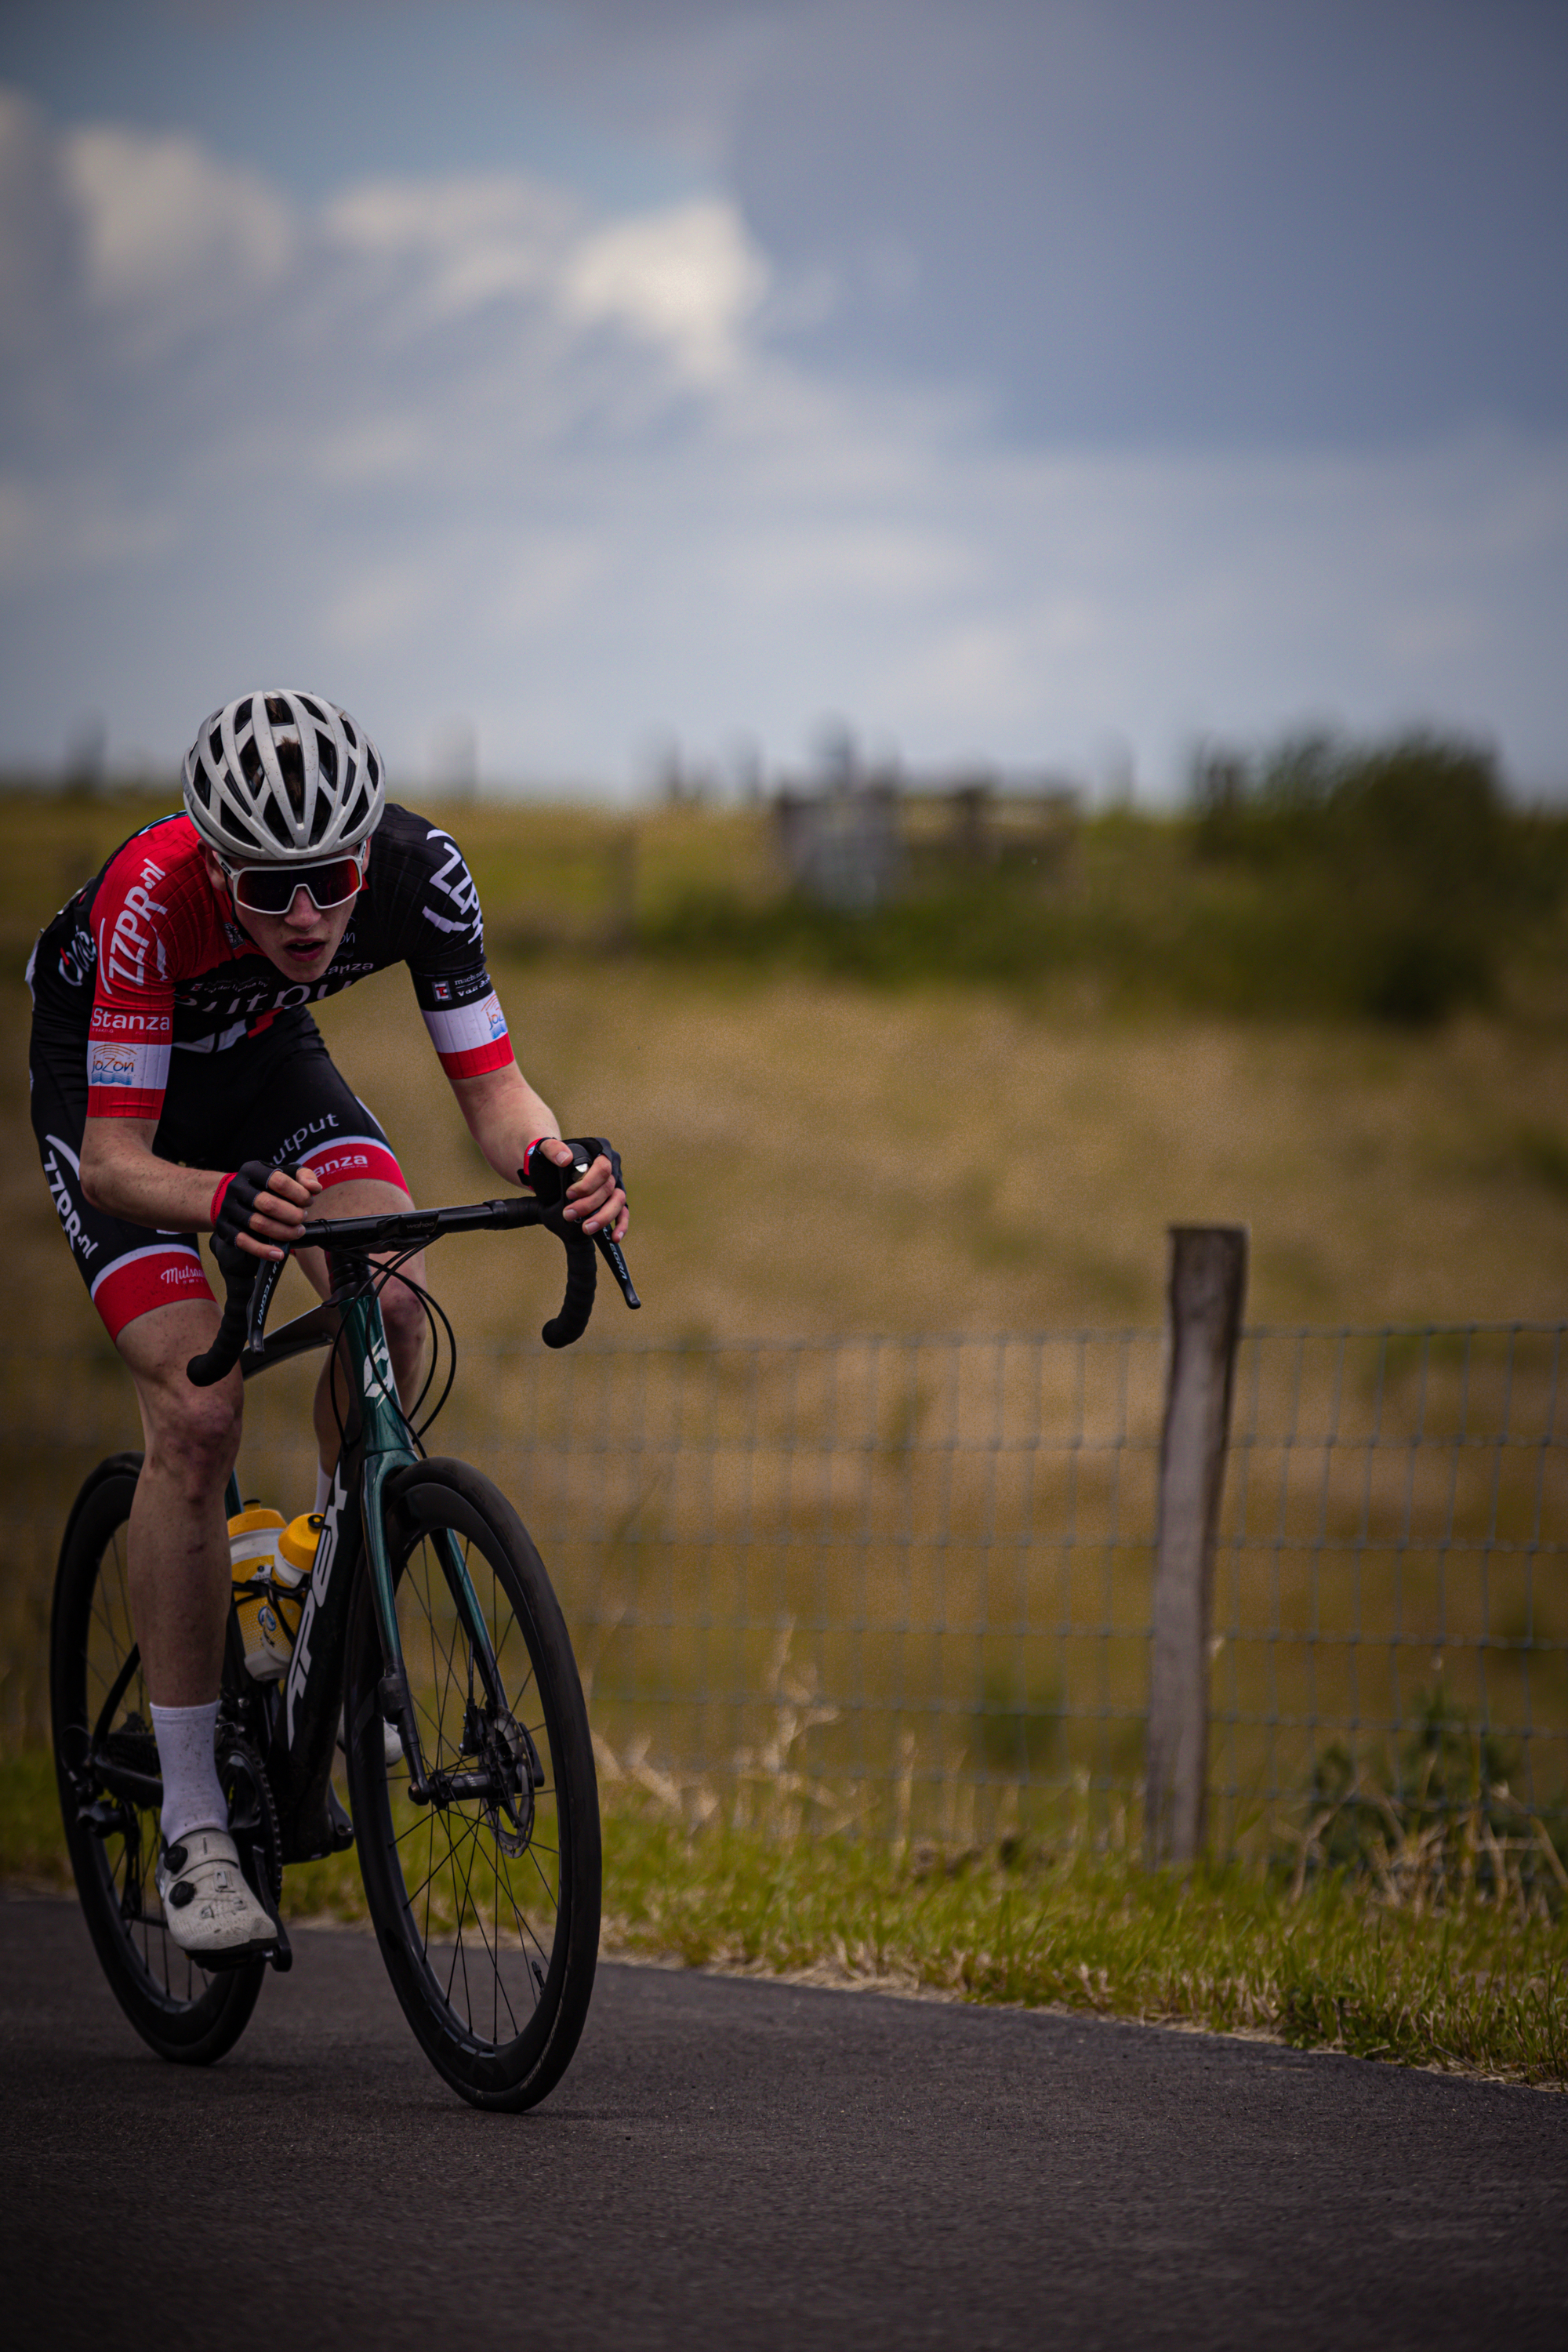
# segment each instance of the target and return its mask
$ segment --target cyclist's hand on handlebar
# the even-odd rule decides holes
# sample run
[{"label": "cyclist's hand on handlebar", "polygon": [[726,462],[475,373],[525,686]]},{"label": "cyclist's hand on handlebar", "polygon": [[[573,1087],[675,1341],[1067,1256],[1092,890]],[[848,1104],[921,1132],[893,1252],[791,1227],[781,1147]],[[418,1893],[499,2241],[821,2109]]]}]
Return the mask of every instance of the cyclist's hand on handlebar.
[{"label": "cyclist's hand on handlebar", "polygon": [[618,1154],[609,1158],[602,1152],[593,1160],[587,1173],[568,1188],[563,1215],[565,1222],[580,1222],[585,1234],[595,1236],[602,1234],[618,1242],[624,1237],[629,1224],[629,1211],[620,1176]]},{"label": "cyclist's hand on handlebar", "polygon": [[569,1170],[578,1159],[590,1158],[588,1171],[567,1186],[561,1212],[563,1223],[579,1223],[584,1234],[595,1239],[603,1235],[619,1242],[629,1226],[629,1212],[623,1185],[619,1155],[600,1138],[562,1139],[544,1136],[531,1145],[519,1176],[531,1184],[546,1205],[552,1207],[559,1199],[538,1163],[542,1157],[557,1169]]},{"label": "cyclist's hand on handlebar", "polygon": [[226,1252],[258,1259],[280,1259],[284,1244],[293,1241],[321,1186],[314,1169],[305,1166],[288,1171],[252,1160],[224,1180],[215,1192],[211,1209],[215,1254],[224,1265]]}]

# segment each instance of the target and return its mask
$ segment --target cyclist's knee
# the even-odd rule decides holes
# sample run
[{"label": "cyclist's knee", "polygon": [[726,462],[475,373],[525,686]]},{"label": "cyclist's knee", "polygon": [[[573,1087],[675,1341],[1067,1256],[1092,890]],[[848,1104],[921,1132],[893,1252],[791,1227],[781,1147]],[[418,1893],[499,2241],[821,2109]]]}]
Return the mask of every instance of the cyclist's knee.
[{"label": "cyclist's knee", "polygon": [[405,1360],[417,1354],[423,1345],[427,1327],[424,1307],[414,1292],[403,1283],[394,1280],[385,1285],[381,1294],[382,1312],[389,1345],[395,1359]]},{"label": "cyclist's knee", "polygon": [[149,1448],[161,1468],[195,1497],[226,1479],[237,1456],[243,1412],[243,1390],[237,1379],[230,1379],[207,1391],[184,1384],[184,1393],[173,1383],[162,1385],[156,1394],[142,1393]]}]

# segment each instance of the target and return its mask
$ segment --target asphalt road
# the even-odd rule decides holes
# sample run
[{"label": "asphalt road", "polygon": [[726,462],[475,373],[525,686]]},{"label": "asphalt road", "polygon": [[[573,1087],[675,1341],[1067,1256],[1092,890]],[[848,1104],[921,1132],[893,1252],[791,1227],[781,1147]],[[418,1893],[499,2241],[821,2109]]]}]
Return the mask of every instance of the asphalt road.
[{"label": "asphalt road", "polygon": [[106,1991],[72,1904],[0,1902],[0,2328],[14,2352],[274,2347],[752,2347],[1100,2346],[1410,2347],[1568,2346],[1568,2099],[1199,2035],[606,1966],[580,2055],[550,2102],[526,2117],[485,2117],[453,2098],[416,2050],[367,1937],[301,1931],[292,1976],[271,1980],[239,2050],[206,2072],[167,2066],[143,2051]]}]

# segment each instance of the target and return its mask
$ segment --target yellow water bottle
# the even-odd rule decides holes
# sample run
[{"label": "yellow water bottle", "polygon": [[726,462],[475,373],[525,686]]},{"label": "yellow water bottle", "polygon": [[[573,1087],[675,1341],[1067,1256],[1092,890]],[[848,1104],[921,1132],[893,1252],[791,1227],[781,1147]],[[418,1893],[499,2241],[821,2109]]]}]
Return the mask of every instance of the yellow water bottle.
[{"label": "yellow water bottle", "polygon": [[294,1530],[309,1526],[303,1519],[289,1525],[279,1511],[251,1502],[228,1522],[234,1603],[247,1675],[260,1683],[279,1680],[287,1673],[302,1606],[302,1586],[309,1572],[309,1560],[301,1571],[298,1557],[301,1548]]},{"label": "yellow water bottle", "polygon": [[311,1513],[297,1516],[277,1537],[277,1554],[272,1571],[274,1607],[291,1652],[302,1614],[305,1593],[312,1570],[324,1521],[321,1513]]}]

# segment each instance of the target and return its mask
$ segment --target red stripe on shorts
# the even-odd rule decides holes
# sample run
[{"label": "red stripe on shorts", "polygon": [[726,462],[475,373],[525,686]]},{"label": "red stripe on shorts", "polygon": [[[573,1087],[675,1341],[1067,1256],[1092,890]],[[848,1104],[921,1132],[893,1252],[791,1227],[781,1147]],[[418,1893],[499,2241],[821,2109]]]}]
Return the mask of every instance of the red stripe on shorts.
[{"label": "red stripe on shorts", "polygon": [[317,1145],[301,1155],[300,1164],[311,1167],[324,1190],[344,1182],[358,1181],[378,1181],[387,1182],[408,1193],[409,1188],[393,1152],[385,1145],[370,1139],[354,1138]]},{"label": "red stripe on shorts", "polygon": [[199,1258],[193,1249],[174,1244],[156,1244],[132,1252],[108,1266],[91,1286],[91,1297],[112,1340],[132,1320],[156,1308],[192,1300],[213,1300],[214,1295]]}]

